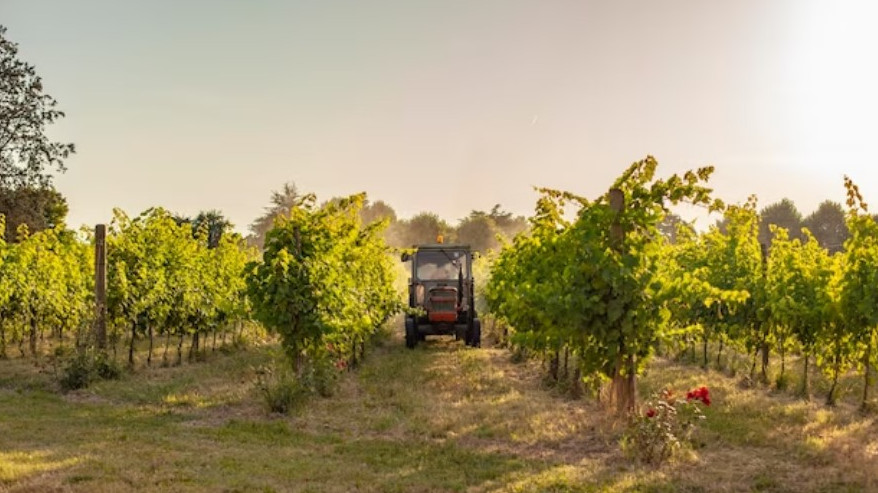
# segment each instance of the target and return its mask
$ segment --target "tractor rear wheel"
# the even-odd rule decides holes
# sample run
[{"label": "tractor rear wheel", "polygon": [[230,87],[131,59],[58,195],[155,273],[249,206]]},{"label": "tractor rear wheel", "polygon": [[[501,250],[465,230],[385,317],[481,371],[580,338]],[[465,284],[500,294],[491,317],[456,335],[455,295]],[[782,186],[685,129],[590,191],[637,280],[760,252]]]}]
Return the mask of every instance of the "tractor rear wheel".
[{"label": "tractor rear wheel", "polygon": [[480,320],[476,319],[473,322],[472,336],[470,340],[471,344],[470,345],[477,348],[481,346],[481,325]]},{"label": "tractor rear wheel", "polygon": [[455,341],[459,341],[462,340],[466,341],[467,340],[467,336],[468,330],[466,327],[461,327],[457,326],[459,327],[455,327],[454,334]]},{"label": "tractor rear wheel", "polygon": [[465,345],[473,347],[480,347],[481,339],[481,325],[479,319],[472,319],[468,324],[466,329],[465,336]]},{"label": "tractor rear wheel", "polygon": [[416,326],[414,321],[411,317],[406,317],[405,322],[405,339],[406,347],[410,349],[414,349],[418,341],[418,336]]}]

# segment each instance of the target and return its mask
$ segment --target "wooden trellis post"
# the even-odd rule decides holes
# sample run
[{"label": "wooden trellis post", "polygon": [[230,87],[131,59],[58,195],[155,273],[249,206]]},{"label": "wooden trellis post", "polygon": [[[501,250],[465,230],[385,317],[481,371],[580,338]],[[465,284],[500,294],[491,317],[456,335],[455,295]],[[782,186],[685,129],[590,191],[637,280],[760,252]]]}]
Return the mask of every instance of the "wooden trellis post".
[{"label": "wooden trellis post", "polygon": [[95,338],[97,347],[101,350],[106,349],[107,338],[106,334],[107,318],[107,287],[106,283],[107,277],[106,236],[106,225],[102,224],[97,224],[95,230],[95,299],[96,305]]}]

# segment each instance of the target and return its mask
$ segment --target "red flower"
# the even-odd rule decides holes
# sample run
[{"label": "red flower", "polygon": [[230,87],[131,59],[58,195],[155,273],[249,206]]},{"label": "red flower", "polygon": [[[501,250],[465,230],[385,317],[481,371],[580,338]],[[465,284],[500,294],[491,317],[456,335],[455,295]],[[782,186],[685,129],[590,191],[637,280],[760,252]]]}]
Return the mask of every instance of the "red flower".
[{"label": "red flower", "polygon": [[342,370],[346,368],[347,364],[348,363],[344,360],[338,360],[335,365],[337,369]]},{"label": "red flower", "polygon": [[703,386],[699,388],[688,392],[687,391],[686,400],[698,400],[702,401],[705,405],[709,406],[711,401],[709,393],[709,389]]},{"label": "red flower", "polygon": [[655,409],[651,408],[647,410],[646,415],[649,419],[650,418],[654,417],[656,413]]}]

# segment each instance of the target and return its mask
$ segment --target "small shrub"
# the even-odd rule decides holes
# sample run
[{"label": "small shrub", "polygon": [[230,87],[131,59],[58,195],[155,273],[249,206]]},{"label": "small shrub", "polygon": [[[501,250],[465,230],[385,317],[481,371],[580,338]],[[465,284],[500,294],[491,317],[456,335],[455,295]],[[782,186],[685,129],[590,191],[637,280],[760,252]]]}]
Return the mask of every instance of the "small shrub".
[{"label": "small shrub", "polygon": [[744,389],[748,389],[755,388],[758,383],[754,378],[747,374],[743,374],[741,378],[738,382],[738,388]]},{"label": "small shrub", "polygon": [[245,350],[252,346],[253,342],[251,336],[247,333],[243,331],[232,335],[231,340],[230,346],[232,350],[239,351]]},{"label": "small shrub", "polygon": [[502,348],[509,347],[509,328],[503,321],[497,320],[491,317],[482,317],[482,338],[484,343],[486,341],[491,343],[490,345],[495,347]]},{"label": "small shrub", "polygon": [[348,368],[344,360],[335,361],[326,357],[309,359],[304,363],[297,376],[286,359],[278,358],[273,364],[257,368],[257,388],[265,400],[267,408],[272,412],[287,414],[295,409],[308,398],[317,395],[327,398],[333,394],[339,374]]},{"label": "small shrub", "polygon": [[699,421],[705,418],[699,405],[710,406],[711,400],[707,386],[687,392],[685,399],[677,399],[672,391],[666,389],[647,400],[638,414],[634,415],[622,440],[623,451],[630,457],[649,464],[660,464],[674,457],[678,452],[691,446],[692,436],[696,429]]},{"label": "small shrub", "polygon": [[339,374],[347,368],[347,363],[342,359],[336,360],[325,357],[309,361],[302,372],[302,385],[311,392],[324,397],[329,397],[333,395]]},{"label": "small shrub", "polygon": [[592,372],[581,377],[581,387],[584,393],[592,398],[599,399],[601,395],[601,391],[605,386],[605,385],[608,380],[604,375],[598,372]]},{"label": "small shrub", "polygon": [[59,345],[54,348],[52,354],[55,360],[63,360],[71,356],[74,352],[74,347],[70,345]]},{"label": "small shrub", "polygon": [[377,329],[373,335],[370,342],[372,346],[377,347],[385,347],[391,342],[394,330],[392,324],[386,323]]},{"label": "small shrub", "polygon": [[791,382],[791,378],[789,373],[782,373],[777,376],[775,380],[775,385],[777,390],[783,391],[789,388]]},{"label": "small shrub", "polygon": [[286,414],[290,412],[300,404],[309,393],[288,367],[287,365],[276,365],[270,366],[264,366],[257,369],[257,387],[263,398],[269,411],[277,413]]},{"label": "small shrub", "polygon": [[519,345],[515,345],[510,358],[510,362],[517,364],[523,363],[527,361],[528,357],[526,349]]},{"label": "small shrub", "polygon": [[105,380],[116,380],[122,377],[122,367],[105,352],[96,352],[93,362],[98,377]]},{"label": "small shrub", "polygon": [[65,391],[75,390],[87,387],[94,378],[95,374],[93,367],[90,363],[89,357],[86,352],[79,352],[67,361],[67,364],[63,367],[60,382],[61,388]]},{"label": "small shrub", "polygon": [[118,364],[104,352],[89,347],[75,352],[66,360],[66,364],[63,366],[59,382],[62,389],[68,391],[84,388],[99,379],[117,379],[121,377],[122,371]]}]

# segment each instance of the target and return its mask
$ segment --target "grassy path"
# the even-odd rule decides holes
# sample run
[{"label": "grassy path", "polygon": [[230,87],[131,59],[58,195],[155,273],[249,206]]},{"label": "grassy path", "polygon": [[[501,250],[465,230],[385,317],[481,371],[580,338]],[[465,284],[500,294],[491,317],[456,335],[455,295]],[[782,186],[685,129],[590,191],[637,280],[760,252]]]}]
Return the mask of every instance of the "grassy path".
[{"label": "grassy path", "polygon": [[737,387],[734,379],[660,362],[651,368],[643,390],[671,383],[676,389],[708,382],[716,395],[704,431],[705,446],[692,459],[657,469],[633,466],[621,457],[612,425],[593,401],[569,401],[545,389],[533,364],[514,364],[503,349],[469,349],[448,340],[429,341],[410,352],[396,338],[373,350],[363,367],[344,376],[334,397],[314,399],[291,417],[267,416],[254,389],[255,367],[269,360],[267,348],[211,357],[209,362],[173,368],[145,369],[132,376],[65,395],[46,390],[50,376],[36,373],[31,362],[0,361],[0,489],[23,491],[423,491],[862,491],[878,487],[878,430],[874,419]]}]

